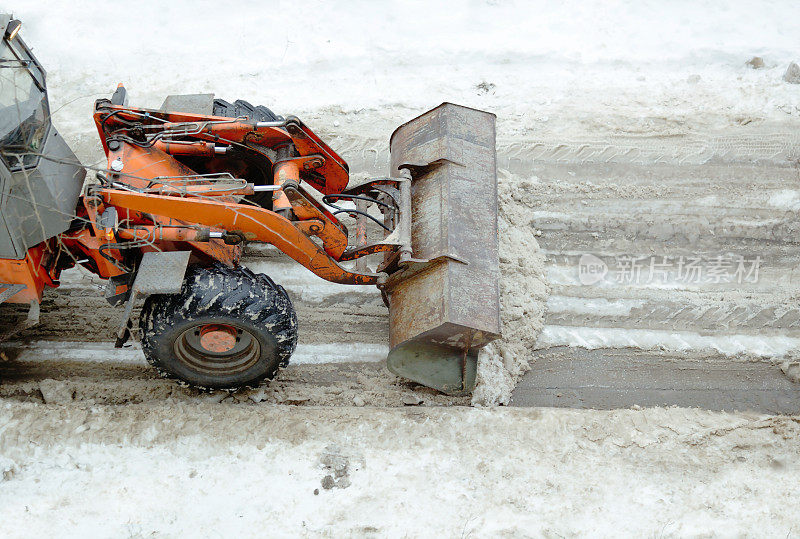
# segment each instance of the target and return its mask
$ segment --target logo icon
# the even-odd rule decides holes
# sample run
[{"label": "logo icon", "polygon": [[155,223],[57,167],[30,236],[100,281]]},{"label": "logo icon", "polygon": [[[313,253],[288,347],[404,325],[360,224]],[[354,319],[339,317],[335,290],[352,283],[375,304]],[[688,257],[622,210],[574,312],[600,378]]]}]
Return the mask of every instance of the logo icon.
[{"label": "logo icon", "polygon": [[592,254],[584,254],[579,258],[578,277],[581,284],[587,286],[593,285],[603,280],[608,271],[608,266],[602,259]]}]

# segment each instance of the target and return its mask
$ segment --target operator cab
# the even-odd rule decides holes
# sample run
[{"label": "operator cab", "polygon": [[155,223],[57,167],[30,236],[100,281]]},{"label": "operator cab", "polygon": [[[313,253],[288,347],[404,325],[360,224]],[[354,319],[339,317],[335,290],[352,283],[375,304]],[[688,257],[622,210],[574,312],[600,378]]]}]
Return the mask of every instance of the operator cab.
[{"label": "operator cab", "polygon": [[0,259],[21,259],[26,257],[28,250],[66,231],[72,223],[86,171],[52,124],[46,89],[46,73],[19,35],[21,23],[5,13],[0,15],[0,97]]},{"label": "operator cab", "polygon": [[20,26],[19,21],[10,20],[6,24],[6,31],[0,47],[0,145],[3,149],[2,157],[9,169],[14,170],[36,166],[42,149],[49,124],[49,112],[46,92],[44,71],[18,35]]}]

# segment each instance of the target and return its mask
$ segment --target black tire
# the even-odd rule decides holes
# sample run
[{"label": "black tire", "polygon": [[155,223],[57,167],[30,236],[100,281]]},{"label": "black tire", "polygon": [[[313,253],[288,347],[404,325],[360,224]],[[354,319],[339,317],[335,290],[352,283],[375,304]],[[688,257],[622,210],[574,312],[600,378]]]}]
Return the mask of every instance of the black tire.
[{"label": "black tire", "polygon": [[264,106],[254,106],[244,100],[236,100],[233,104],[221,99],[215,99],[213,105],[213,115],[233,118],[246,117],[254,121],[280,121],[284,119]]},{"label": "black tire", "polygon": [[[244,267],[232,268],[218,264],[210,267],[189,266],[181,293],[172,295],[151,295],[145,301],[140,318],[141,342],[146,359],[165,376],[179,379],[191,385],[209,389],[231,389],[254,386],[263,380],[273,378],[279,368],[287,365],[297,343],[297,318],[291,302],[285,290],[265,275],[256,274]],[[217,351],[209,350],[206,346],[216,347]]]},{"label": "black tire", "polygon": [[[215,99],[213,103],[213,115],[232,118],[245,117],[253,121],[283,121],[283,117],[276,114],[265,106],[254,106],[248,102],[240,99],[230,103],[221,99]],[[257,154],[254,160],[253,152],[233,146],[233,151],[228,153],[229,157],[240,153],[243,161],[253,170],[264,169],[269,173],[269,178],[248,177],[247,180],[258,185],[272,183],[272,163],[262,161],[263,157]],[[272,192],[261,192],[245,197],[257,205],[272,210]]]}]

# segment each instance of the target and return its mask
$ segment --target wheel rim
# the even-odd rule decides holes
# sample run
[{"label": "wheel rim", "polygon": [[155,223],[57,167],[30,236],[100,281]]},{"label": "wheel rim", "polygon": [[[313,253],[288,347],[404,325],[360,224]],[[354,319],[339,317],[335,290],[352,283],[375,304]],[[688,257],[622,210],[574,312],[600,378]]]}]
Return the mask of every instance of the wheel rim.
[{"label": "wheel rim", "polygon": [[227,375],[236,374],[246,371],[258,362],[261,354],[261,347],[259,341],[247,330],[234,324],[224,323],[206,323],[193,326],[183,331],[175,342],[174,351],[178,359],[189,367],[198,372],[214,375]]}]

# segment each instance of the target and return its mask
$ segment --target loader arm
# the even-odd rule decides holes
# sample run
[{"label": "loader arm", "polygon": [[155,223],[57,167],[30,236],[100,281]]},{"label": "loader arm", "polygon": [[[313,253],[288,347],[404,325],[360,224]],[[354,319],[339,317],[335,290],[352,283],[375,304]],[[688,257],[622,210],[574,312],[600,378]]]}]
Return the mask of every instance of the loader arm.
[{"label": "loader arm", "polygon": [[97,192],[108,206],[178,219],[190,224],[203,225],[217,229],[240,233],[249,241],[263,242],[273,245],[293,259],[323,279],[336,283],[368,285],[378,283],[382,274],[352,272],[343,268],[293,223],[274,212],[257,207],[225,201],[221,202],[193,197],[181,197],[146,194],[112,189],[104,189]]}]

